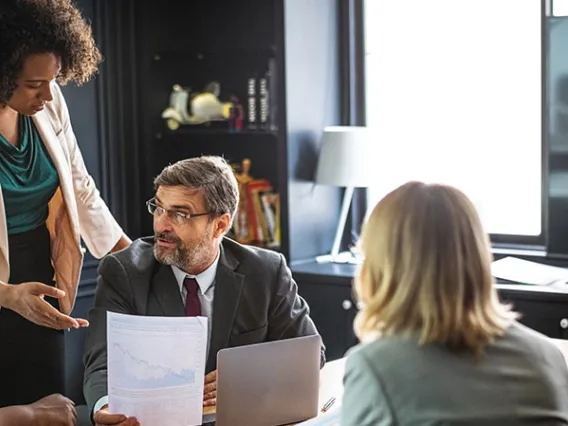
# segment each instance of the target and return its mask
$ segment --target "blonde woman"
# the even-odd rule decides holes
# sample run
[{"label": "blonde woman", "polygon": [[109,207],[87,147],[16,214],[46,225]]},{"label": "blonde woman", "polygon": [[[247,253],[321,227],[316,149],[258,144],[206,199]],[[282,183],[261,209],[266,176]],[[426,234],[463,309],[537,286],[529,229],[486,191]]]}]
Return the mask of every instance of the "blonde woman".
[{"label": "blonde woman", "polygon": [[462,192],[447,186],[410,182],[389,193],[375,208],[365,226],[362,238],[362,248],[365,259],[356,278],[356,290],[362,305],[355,324],[356,331],[363,343],[349,353],[346,369],[342,421],[343,426],[435,425],[568,425],[568,372],[564,358],[558,348],[545,337],[517,323],[516,314],[498,301],[490,270],[491,258],[488,241],[474,206]]}]

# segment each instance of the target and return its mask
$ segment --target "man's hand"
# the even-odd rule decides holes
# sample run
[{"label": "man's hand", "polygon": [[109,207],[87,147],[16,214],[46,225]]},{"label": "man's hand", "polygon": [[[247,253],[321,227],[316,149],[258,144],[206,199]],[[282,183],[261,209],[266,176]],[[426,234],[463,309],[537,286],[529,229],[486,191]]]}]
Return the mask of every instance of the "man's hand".
[{"label": "man's hand", "polygon": [[216,370],[211,372],[205,376],[205,382],[204,391],[203,406],[216,406],[217,388],[217,375]]},{"label": "man's hand", "polygon": [[77,415],[74,402],[67,398],[59,394],[52,394],[29,405],[32,411],[32,417],[33,419],[30,425],[39,426],[75,426]]},{"label": "man's hand", "polygon": [[106,405],[96,412],[93,417],[96,426],[110,425],[117,426],[140,426],[140,424],[135,417],[128,417],[122,414],[111,414],[108,410],[108,406]]},{"label": "man's hand", "polygon": [[0,292],[3,296],[0,301],[0,306],[13,310],[28,320],[38,325],[59,330],[71,328],[76,328],[88,326],[88,321],[81,319],[75,319],[60,312],[44,299],[45,296],[61,299],[65,294],[62,290],[37,282],[27,282],[16,285],[5,284],[1,283],[2,291]]}]

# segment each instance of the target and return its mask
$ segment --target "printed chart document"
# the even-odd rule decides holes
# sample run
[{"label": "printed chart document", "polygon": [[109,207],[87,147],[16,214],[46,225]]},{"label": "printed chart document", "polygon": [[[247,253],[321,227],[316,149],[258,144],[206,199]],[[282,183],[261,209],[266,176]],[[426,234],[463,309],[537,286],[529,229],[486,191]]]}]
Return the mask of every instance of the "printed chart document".
[{"label": "printed chart document", "polygon": [[205,360],[207,341],[207,317],[155,317],[127,315],[107,312],[108,385],[109,407],[110,412],[134,416],[143,426],[188,426],[201,425],[204,382]]}]

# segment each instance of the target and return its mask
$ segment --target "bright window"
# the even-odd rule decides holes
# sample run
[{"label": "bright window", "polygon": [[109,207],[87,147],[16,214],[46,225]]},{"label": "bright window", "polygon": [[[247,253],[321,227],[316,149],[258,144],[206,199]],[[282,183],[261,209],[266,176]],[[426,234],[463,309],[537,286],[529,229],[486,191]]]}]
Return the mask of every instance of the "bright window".
[{"label": "bright window", "polygon": [[553,0],[552,3],[552,15],[555,16],[568,16],[568,1],[566,0]]},{"label": "bright window", "polygon": [[366,96],[367,126],[375,130],[382,155],[377,160],[377,185],[369,190],[371,208],[386,192],[411,179],[451,184],[463,190],[474,201],[488,233],[538,237],[542,230],[542,69],[541,0],[365,0]]}]

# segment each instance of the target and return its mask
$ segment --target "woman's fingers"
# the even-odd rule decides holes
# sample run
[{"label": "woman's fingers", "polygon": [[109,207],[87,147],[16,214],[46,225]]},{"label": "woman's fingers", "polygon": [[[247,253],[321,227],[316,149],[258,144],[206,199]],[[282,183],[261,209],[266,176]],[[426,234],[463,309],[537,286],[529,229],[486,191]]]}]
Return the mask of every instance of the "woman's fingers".
[{"label": "woman's fingers", "polygon": [[27,284],[30,289],[30,293],[37,295],[43,295],[59,299],[65,296],[65,292],[55,287],[44,284],[37,282],[31,282]]},{"label": "woman's fingers", "polygon": [[13,303],[9,307],[30,321],[41,326],[47,327],[60,330],[63,329],[85,327],[89,325],[88,321],[81,319],[75,319],[62,313],[48,302],[44,300],[44,296],[46,296],[60,299],[65,296],[65,292],[52,286],[47,285],[37,282],[29,282],[14,286]]},{"label": "woman's fingers", "polygon": [[78,323],[80,327],[88,327],[89,325],[89,324],[88,320],[80,318],[75,318],[75,319]]},{"label": "woman's fingers", "polygon": [[41,316],[44,322],[47,322],[49,327],[58,329],[75,328],[79,328],[79,323],[74,319],[62,313],[56,309],[46,301],[39,299],[37,302],[34,310],[37,315]]}]

